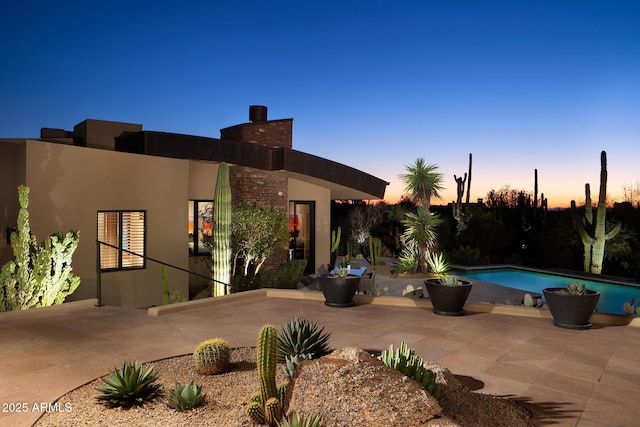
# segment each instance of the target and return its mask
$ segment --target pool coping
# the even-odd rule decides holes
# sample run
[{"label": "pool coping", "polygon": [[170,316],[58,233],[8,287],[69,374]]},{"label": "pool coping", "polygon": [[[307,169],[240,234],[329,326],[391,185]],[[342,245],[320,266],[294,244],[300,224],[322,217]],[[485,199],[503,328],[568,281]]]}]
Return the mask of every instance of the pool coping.
[{"label": "pool coping", "polygon": [[640,289],[640,283],[630,279],[605,275],[600,275],[571,270],[561,269],[548,269],[508,264],[497,264],[473,266],[456,265],[451,265],[451,271],[455,272],[460,271],[486,270],[491,269],[513,269],[533,272],[547,274],[551,274],[575,279],[576,277],[597,282],[609,283],[624,286],[638,288]]},{"label": "pool coping", "polygon": [[[217,305],[232,301],[247,300],[264,297],[269,298],[302,299],[324,302],[324,297],[321,292],[268,288],[236,293],[219,297],[211,297],[166,305],[148,308],[147,313],[151,316],[158,316]],[[551,314],[547,307],[537,308],[519,306],[484,303],[467,303],[464,308],[469,314],[476,313],[488,313],[515,316],[542,318],[552,320]],[[377,296],[357,294],[354,298],[355,305],[366,304],[399,307],[405,307],[431,309],[432,305],[428,299],[418,299],[394,296]],[[623,326],[640,327],[640,316],[631,316],[597,313],[593,313],[590,321],[594,324],[612,326]]]}]

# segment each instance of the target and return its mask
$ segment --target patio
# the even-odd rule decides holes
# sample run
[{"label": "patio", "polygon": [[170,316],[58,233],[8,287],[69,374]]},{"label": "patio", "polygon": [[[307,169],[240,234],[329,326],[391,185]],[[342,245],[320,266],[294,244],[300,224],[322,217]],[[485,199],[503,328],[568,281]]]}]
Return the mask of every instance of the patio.
[{"label": "patio", "polygon": [[[333,348],[355,346],[369,350],[382,350],[403,340],[409,343],[421,357],[444,365],[479,392],[499,395],[524,403],[535,415],[534,422],[540,426],[625,426],[638,424],[640,409],[636,402],[640,387],[640,330],[635,323],[619,326],[602,323],[606,318],[593,318],[594,328],[581,331],[553,327],[547,310],[467,304],[468,315],[461,317],[443,317],[432,314],[428,301],[414,301],[407,298],[356,296],[356,307],[338,309],[326,307],[320,292],[272,290],[258,290],[216,299],[196,300],[181,306],[165,306],[144,310],[124,309],[113,307],[94,307],[95,301],[85,301],[20,313],[3,313],[0,317],[3,332],[0,341],[0,356],[4,362],[0,368],[0,399],[3,403],[0,425],[31,426],[41,414],[34,409],[95,378],[127,360],[150,361],[191,352],[200,341],[217,336],[225,337],[235,347],[255,345],[258,331],[266,322],[280,326],[295,316],[302,316],[323,326],[332,333],[330,343]],[[26,403],[27,412],[15,413],[16,403]]]}]

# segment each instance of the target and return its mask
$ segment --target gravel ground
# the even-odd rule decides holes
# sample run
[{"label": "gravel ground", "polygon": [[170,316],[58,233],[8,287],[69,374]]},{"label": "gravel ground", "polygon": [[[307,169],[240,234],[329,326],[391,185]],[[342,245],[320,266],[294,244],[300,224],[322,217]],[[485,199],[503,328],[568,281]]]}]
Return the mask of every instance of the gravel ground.
[{"label": "gravel ground", "polygon": [[[237,348],[232,351],[230,372],[224,374],[205,376],[196,373],[192,354],[158,361],[153,363],[159,374],[159,382],[165,392],[163,396],[141,406],[128,409],[108,408],[96,401],[96,386],[102,382],[99,378],[59,398],[60,407],[71,407],[71,412],[46,413],[34,425],[39,427],[116,426],[165,426],[169,425],[190,426],[249,426],[254,425],[245,413],[248,399],[258,388],[255,360],[255,348]],[[463,387],[456,387],[445,393],[444,414],[463,427],[488,426],[531,427],[530,414],[523,408],[509,401],[488,395],[472,392]],[[200,384],[207,397],[205,405],[189,411],[179,412],[167,406],[168,390],[174,389],[176,381],[186,385],[193,380]],[[284,380],[282,369],[278,369],[277,382]],[[357,393],[358,390],[343,390],[339,393]],[[325,399],[338,399],[341,397],[328,395]],[[390,395],[390,399],[398,398]]]}]

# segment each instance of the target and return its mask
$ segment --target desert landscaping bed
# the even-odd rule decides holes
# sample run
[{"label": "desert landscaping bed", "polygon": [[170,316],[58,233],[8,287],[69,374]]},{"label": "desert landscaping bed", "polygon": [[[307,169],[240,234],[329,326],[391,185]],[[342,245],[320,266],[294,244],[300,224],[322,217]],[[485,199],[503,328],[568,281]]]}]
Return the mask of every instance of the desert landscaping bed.
[{"label": "desert landscaping bed", "polygon": [[[85,425],[98,426],[162,426],[171,425],[194,426],[249,426],[254,425],[245,412],[249,396],[258,389],[255,348],[235,348],[231,354],[231,370],[223,374],[204,376],[196,373],[192,354],[157,361],[153,364],[159,374],[158,381],[165,392],[163,396],[139,406],[128,409],[108,408],[96,401],[96,386],[101,383],[101,379],[97,379],[61,397],[58,402],[61,408],[71,408],[68,412],[49,413],[42,416],[34,425],[39,427],[50,426],[60,427]],[[471,391],[450,377],[448,386],[443,387],[444,402],[442,412],[446,418],[434,419],[427,423],[415,424],[429,426],[491,426],[528,427],[533,426],[530,413],[523,407],[509,400]],[[167,405],[167,391],[174,388],[176,381],[185,384],[193,381],[199,383],[207,397],[205,404],[190,411],[178,412]],[[337,402],[345,396],[362,396],[355,382],[349,382],[337,389],[326,384],[322,378],[318,378],[317,398],[327,402]],[[397,396],[391,388],[387,389],[386,378],[378,378],[376,387],[383,389],[388,396],[390,411],[402,402],[402,396]],[[339,421],[344,405],[331,406],[331,417]],[[285,380],[282,369],[278,369],[277,381]],[[380,426],[394,425],[380,419]],[[389,375],[398,374],[394,370],[388,369]],[[347,384],[354,384],[352,389]]]}]

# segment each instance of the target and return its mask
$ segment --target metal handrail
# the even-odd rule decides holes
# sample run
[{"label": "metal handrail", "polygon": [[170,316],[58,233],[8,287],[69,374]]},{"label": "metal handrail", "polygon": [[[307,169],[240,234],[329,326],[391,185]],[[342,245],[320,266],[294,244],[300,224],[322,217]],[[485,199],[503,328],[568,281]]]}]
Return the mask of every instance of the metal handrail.
[{"label": "metal handrail", "polygon": [[227,288],[231,288],[231,285],[201,274],[164,262],[148,256],[139,254],[135,252],[104,242],[96,239],[97,247],[96,265],[97,281],[97,302],[96,307],[102,307],[101,285],[101,275],[102,271],[101,266],[100,249],[100,245],[104,245],[121,251],[126,252],[144,259],[179,270],[204,279],[226,286]]}]

